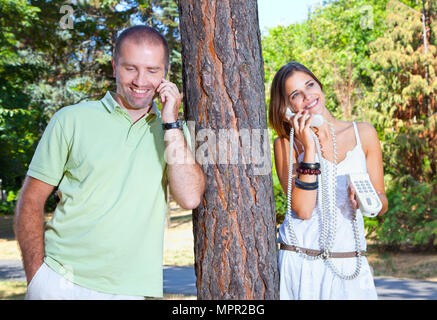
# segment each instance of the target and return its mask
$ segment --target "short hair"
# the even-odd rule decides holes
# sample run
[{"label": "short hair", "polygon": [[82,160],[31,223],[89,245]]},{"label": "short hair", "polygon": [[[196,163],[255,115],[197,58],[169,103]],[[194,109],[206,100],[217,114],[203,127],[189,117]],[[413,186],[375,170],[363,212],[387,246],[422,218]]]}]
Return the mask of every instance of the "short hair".
[{"label": "short hair", "polygon": [[118,36],[115,42],[114,50],[113,55],[116,65],[120,56],[123,42],[128,39],[133,41],[138,44],[143,42],[156,45],[162,45],[164,49],[165,71],[167,72],[169,64],[169,50],[168,43],[165,37],[159,32],[155,29],[151,27],[144,25],[136,25],[123,30]]},{"label": "short hair", "polygon": [[296,62],[290,62],[279,69],[272,82],[270,96],[269,110],[268,114],[269,118],[269,122],[280,138],[285,137],[289,138],[290,126],[285,120],[285,115],[288,104],[288,96],[285,90],[285,81],[297,71],[304,72],[313,78],[319,85],[322,90],[323,90],[322,84],[312,72],[308,68],[301,64]]}]

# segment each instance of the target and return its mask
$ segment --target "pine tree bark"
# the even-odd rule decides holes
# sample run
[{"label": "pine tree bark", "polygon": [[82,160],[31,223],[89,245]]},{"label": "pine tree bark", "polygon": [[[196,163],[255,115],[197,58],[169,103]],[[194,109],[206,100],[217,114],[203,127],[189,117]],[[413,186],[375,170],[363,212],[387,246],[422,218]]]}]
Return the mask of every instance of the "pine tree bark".
[{"label": "pine tree bark", "polygon": [[180,26],[182,49],[185,118],[190,123],[194,123],[196,158],[203,166],[206,179],[206,188],[201,205],[193,211],[193,222],[196,281],[198,299],[277,299],[279,274],[277,267],[276,223],[271,166],[270,141],[267,130],[264,78],[264,73],[258,20],[257,1],[217,0],[179,0]]}]

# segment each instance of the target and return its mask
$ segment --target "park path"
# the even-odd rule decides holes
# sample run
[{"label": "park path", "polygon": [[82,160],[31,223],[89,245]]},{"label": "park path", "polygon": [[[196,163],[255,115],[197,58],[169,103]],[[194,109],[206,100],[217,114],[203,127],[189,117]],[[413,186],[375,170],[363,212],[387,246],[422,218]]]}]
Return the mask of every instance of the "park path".
[{"label": "park path", "polygon": [[[379,299],[382,300],[437,300],[437,282],[413,280],[383,277],[375,277],[374,279]],[[171,294],[181,294],[189,296],[196,296],[196,288],[195,284],[196,280],[193,267],[169,266],[164,266],[164,292]],[[20,260],[0,260],[0,281],[4,280],[13,281],[25,281],[25,274]]]}]

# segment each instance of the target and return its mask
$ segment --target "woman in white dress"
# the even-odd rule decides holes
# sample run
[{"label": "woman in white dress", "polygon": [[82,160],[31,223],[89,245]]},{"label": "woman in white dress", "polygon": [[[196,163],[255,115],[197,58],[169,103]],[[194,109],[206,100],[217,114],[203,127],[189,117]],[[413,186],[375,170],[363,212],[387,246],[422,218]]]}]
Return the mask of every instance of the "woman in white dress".
[{"label": "woman in white dress", "polygon": [[[290,209],[280,227],[278,240],[281,249],[279,253],[280,291],[280,299],[378,299],[371,271],[365,256],[366,244],[363,217],[358,207],[355,189],[347,182],[346,173],[368,173],[371,182],[382,204],[379,216],[387,211],[388,204],[384,189],[382,155],[380,144],[376,131],[371,124],[363,122],[357,123],[335,119],[325,106],[325,99],[321,83],[309,69],[299,63],[293,62],[282,67],[276,74],[272,84],[269,114],[269,121],[279,137],[274,141],[274,152],[276,169],[282,188],[288,195]],[[310,126],[316,115],[322,115],[324,120],[318,128]],[[292,173],[289,178],[290,156],[290,134],[294,137],[292,155]],[[285,114],[288,107],[296,116],[290,118]]]}]

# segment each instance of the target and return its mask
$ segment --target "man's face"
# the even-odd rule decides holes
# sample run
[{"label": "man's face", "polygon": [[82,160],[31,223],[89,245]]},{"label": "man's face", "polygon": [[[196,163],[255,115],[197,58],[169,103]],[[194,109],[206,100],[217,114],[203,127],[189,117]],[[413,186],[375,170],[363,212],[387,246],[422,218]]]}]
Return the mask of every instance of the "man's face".
[{"label": "man's face", "polygon": [[112,61],[117,88],[117,94],[121,95],[127,103],[126,108],[140,109],[147,108],[152,102],[155,96],[157,88],[165,76],[165,52],[162,45],[143,43],[139,43],[126,39],[122,44],[117,64]]}]

